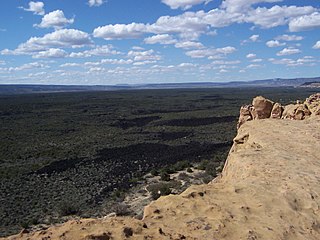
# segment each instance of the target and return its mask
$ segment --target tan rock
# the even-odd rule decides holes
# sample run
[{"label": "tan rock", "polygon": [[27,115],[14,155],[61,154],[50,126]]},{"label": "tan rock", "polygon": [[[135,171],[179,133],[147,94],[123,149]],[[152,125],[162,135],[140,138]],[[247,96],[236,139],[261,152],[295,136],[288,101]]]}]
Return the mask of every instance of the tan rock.
[{"label": "tan rock", "polygon": [[271,101],[261,96],[258,96],[253,99],[252,105],[253,107],[251,112],[253,119],[263,119],[268,118],[270,117],[273,106],[274,103]]},{"label": "tan rock", "polygon": [[285,107],[282,116],[283,119],[302,120],[311,115],[311,113],[305,104],[290,104],[286,106]]},{"label": "tan rock", "polygon": [[311,113],[305,104],[299,104],[296,109],[295,112],[295,114],[294,119],[297,120],[302,120],[311,115]]},{"label": "tan rock", "polygon": [[240,108],[240,114],[239,119],[237,124],[237,128],[238,128],[244,123],[247,121],[253,120],[252,119],[251,111],[252,105],[245,105]]},{"label": "tan rock", "polygon": [[316,115],[320,115],[320,93],[317,93],[310,96],[310,97],[306,99],[305,104],[311,112],[312,114]]},{"label": "tan rock", "polygon": [[271,116],[269,117],[274,118],[280,119],[282,115],[283,109],[282,105],[279,103],[275,103],[273,106],[271,113]]}]

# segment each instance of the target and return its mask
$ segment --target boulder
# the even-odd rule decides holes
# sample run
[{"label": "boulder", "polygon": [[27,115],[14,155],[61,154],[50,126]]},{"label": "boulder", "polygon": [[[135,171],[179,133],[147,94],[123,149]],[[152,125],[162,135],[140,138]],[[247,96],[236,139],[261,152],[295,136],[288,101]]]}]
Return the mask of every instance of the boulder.
[{"label": "boulder", "polygon": [[307,98],[304,104],[305,104],[312,114],[316,115],[320,115],[320,93],[317,93],[312,95],[308,98]]},{"label": "boulder", "polygon": [[265,98],[261,96],[258,96],[253,99],[252,105],[253,107],[251,112],[253,119],[263,119],[268,118],[270,117],[273,106],[274,103],[272,101]]},{"label": "boulder", "polygon": [[289,119],[298,120],[302,120],[311,115],[311,113],[308,108],[305,104],[290,104],[286,106],[285,107],[282,116],[283,119]]},{"label": "boulder", "polygon": [[253,120],[252,119],[251,111],[252,105],[245,105],[240,108],[240,114],[239,119],[237,125],[238,130],[240,126],[247,121]]},{"label": "boulder", "polygon": [[279,103],[275,103],[273,106],[271,113],[271,116],[269,117],[273,118],[280,119],[282,115],[283,112],[283,108],[281,104]]}]

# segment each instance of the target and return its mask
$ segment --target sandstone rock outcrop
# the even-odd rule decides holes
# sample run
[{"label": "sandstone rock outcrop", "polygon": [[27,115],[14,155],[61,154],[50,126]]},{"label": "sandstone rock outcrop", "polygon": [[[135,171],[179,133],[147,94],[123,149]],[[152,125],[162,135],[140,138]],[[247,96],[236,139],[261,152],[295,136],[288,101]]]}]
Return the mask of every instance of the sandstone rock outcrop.
[{"label": "sandstone rock outcrop", "polygon": [[278,119],[282,118],[283,119],[302,120],[312,115],[320,115],[320,93],[316,93],[307,98],[304,103],[303,103],[298,100],[296,104],[291,104],[283,106],[279,103],[273,103],[272,101],[265,98],[261,96],[254,98],[252,105],[246,105],[241,107],[240,112],[239,120],[237,125],[237,129],[238,128],[247,121],[258,119],[273,118]]},{"label": "sandstone rock outcrop", "polygon": [[282,115],[283,112],[283,108],[281,104],[279,103],[275,103],[273,106],[271,113],[271,116],[269,117],[273,118],[280,119]]},{"label": "sandstone rock outcrop", "polygon": [[[270,118],[257,121],[248,121],[240,127],[221,175],[210,183],[206,185],[192,186],[180,195],[172,195],[161,197],[146,207],[143,220],[139,220],[127,217],[119,217],[96,219],[73,220],[61,225],[53,226],[48,229],[31,233],[25,232],[18,235],[9,237],[8,239],[101,239],[188,239],[195,240],[203,239],[232,240],[239,239],[254,240],[258,239],[267,240],[274,239],[287,240],[320,240],[320,157],[319,153],[320,143],[320,116],[306,118],[302,121],[290,121],[286,119],[274,119]],[[247,110],[242,110],[247,114]]]},{"label": "sandstone rock outcrop", "polygon": [[268,118],[270,117],[273,106],[274,103],[268,99],[265,98],[261,96],[260,96],[253,98],[251,113],[253,117],[253,119],[263,119]]}]

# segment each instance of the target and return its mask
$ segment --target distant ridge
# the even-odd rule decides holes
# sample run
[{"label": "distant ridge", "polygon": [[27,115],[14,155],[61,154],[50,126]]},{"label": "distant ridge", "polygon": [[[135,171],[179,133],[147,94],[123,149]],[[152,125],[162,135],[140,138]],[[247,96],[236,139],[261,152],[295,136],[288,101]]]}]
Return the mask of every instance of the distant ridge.
[{"label": "distant ridge", "polygon": [[27,84],[0,84],[0,95],[26,94],[37,93],[69,92],[92,91],[111,91],[124,90],[147,89],[164,89],[187,88],[211,88],[254,87],[296,87],[305,86],[309,83],[320,82],[320,77],[316,77],[314,78],[302,78],[284,79],[280,78],[260,80],[244,81],[216,82],[201,82],[179,83],[165,83],[143,84],[130,84],[108,85],[49,85]]}]

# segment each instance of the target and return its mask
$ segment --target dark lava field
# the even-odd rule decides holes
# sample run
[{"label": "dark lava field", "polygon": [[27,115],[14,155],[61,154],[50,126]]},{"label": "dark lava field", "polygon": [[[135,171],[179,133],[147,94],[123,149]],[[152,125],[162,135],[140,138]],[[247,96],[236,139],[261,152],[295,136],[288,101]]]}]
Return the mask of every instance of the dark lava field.
[{"label": "dark lava field", "polygon": [[254,96],[261,95],[282,103],[289,103],[298,99],[304,99],[313,92],[309,89],[279,88],[248,88],[230,89],[190,89],[144,90],[96,92],[44,93],[0,96],[0,236],[16,233],[27,224],[48,223],[56,221],[61,211],[86,217],[100,216],[100,210],[136,184],[143,175],[155,169],[162,169],[182,161],[194,163],[205,160],[212,161],[226,156],[232,144],[232,140],[236,133],[236,124],[239,110],[241,105],[250,103]]}]

